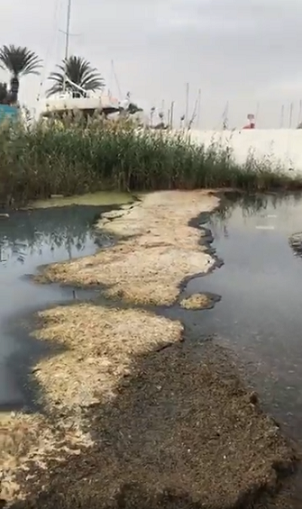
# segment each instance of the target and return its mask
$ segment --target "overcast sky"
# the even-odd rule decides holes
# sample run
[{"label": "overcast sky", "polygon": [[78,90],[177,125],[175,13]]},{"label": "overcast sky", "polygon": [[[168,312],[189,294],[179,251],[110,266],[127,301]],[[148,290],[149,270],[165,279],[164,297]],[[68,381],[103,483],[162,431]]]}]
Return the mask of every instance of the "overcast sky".
[{"label": "overcast sky", "polygon": [[[190,82],[190,109],[191,115],[200,89],[201,93],[200,128],[216,128],[221,125],[223,113],[228,102],[228,114],[230,127],[239,127],[246,123],[246,116],[248,112],[256,113],[259,127],[280,127],[282,105],[284,105],[284,126],[289,126],[292,102],[292,126],[297,124],[302,96],[302,0],[72,0],[70,53],[85,57],[99,69],[114,94],[118,96],[118,87],[111,68],[112,59],[122,94],[131,91],[133,99],[140,102],[147,110],[152,106],[161,107],[163,101],[167,110],[171,101],[175,100],[175,122],[185,110],[185,98],[186,82]],[[24,77],[21,82],[20,100],[33,106],[39,93],[43,94],[47,75],[64,56],[64,35],[58,30],[65,29],[66,22],[67,0],[16,0],[7,3],[1,13],[1,27],[0,44],[13,44],[25,46],[37,52],[45,63],[40,77]],[[0,80],[9,78],[0,70]]]}]

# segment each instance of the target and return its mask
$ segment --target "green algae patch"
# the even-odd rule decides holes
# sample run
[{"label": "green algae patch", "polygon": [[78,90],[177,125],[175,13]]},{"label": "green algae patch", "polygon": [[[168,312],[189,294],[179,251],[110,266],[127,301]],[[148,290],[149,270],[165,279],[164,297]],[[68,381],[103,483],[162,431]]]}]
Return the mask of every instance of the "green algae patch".
[{"label": "green algae patch", "polygon": [[62,207],[74,205],[89,206],[121,205],[130,203],[134,201],[133,195],[127,193],[111,192],[100,191],[102,192],[90,193],[81,195],[69,196],[67,197],[56,195],[48,199],[42,200],[33,201],[29,203],[28,208],[39,208]]}]

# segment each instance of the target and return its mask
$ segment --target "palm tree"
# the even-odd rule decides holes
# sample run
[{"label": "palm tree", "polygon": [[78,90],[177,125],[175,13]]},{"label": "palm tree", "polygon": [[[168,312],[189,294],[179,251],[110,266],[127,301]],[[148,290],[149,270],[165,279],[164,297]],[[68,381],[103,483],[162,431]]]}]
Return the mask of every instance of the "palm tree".
[{"label": "palm tree", "polygon": [[6,46],[5,44],[0,50],[0,67],[7,70],[11,73],[9,97],[9,101],[14,103],[17,102],[19,89],[19,81],[21,76],[32,74],[39,74],[38,70],[41,66],[41,61],[34,52],[30,51],[29,48],[12,45]]},{"label": "palm tree", "polygon": [[[104,82],[97,69],[91,66],[90,62],[81,57],[75,56],[70,56],[67,60],[63,60],[62,65],[57,65],[58,71],[50,73],[49,80],[53,81],[52,87],[48,90],[47,95],[48,97],[56,93],[64,91],[64,80],[65,82],[65,87],[67,91],[71,91],[74,97],[86,95],[74,87],[69,81],[79,86],[86,91],[93,91],[101,89],[104,87]],[[67,80],[63,79],[66,75]]]}]

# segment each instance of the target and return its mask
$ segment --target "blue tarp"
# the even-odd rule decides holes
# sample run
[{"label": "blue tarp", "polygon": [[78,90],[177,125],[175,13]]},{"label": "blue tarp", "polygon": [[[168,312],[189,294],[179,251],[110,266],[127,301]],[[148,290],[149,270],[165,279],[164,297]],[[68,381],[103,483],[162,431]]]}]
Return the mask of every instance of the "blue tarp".
[{"label": "blue tarp", "polygon": [[7,118],[12,120],[17,118],[19,110],[17,107],[3,104],[0,104],[0,122]]}]

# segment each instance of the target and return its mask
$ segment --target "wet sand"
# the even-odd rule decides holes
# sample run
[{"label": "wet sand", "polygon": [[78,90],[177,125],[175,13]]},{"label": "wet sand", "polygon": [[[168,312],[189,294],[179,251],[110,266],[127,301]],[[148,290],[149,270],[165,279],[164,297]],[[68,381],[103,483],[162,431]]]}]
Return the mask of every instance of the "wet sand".
[{"label": "wet sand", "polygon": [[[295,470],[296,454],[292,446],[282,435],[277,424],[259,409],[257,396],[244,386],[226,351],[211,341],[193,344],[183,334],[182,324],[140,309],[104,307],[90,303],[76,304],[40,313],[41,327],[35,334],[41,341],[49,340],[64,346],[65,350],[55,357],[39,362],[33,374],[41,386],[46,414],[43,421],[50,438],[45,439],[37,425],[33,441],[20,453],[17,465],[12,466],[15,451],[9,448],[2,499],[26,498],[14,507],[22,508],[46,508],[193,507],[213,509],[256,507],[268,492],[273,495],[280,489],[282,479]],[[192,218],[203,212],[209,212],[218,205],[218,198],[203,192],[162,192],[145,196],[141,202],[101,220],[100,227],[122,237],[119,243],[90,257],[47,267],[44,280],[83,285],[105,285],[107,295],[122,298],[133,304],[171,305],[179,299],[181,282],[197,273],[206,273],[216,262],[200,244],[201,232],[187,224]],[[0,440],[19,423],[21,430],[24,416],[15,416],[5,423],[1,421]],[[39,452],[39,464],[33,461]],[[33,423],[42,417],[35,415]]]}]

